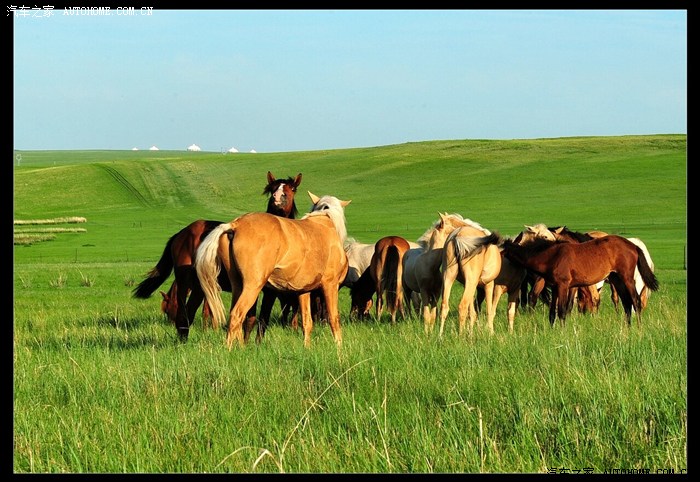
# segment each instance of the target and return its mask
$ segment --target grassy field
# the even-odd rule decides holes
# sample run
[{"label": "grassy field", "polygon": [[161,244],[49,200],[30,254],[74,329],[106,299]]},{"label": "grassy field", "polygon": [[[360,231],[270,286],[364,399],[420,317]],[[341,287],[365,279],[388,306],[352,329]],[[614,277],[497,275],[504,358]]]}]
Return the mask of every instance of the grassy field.
[{"label": "grassy field", "polygon": [[[434,141],[368,148],[286,153],[234,154],[156,151],[15,151],[14,191],[13,470],[17,473],[231,473],[333,473],[475,473],[661,471],[680,473],[687,468],[687,142],[685,134],[497,141],[483,140]],[[499,304],[493,337],[480,324],[470,337],[456,334],[456,299],[461,295],[460,284],[453,292],[446,337],[426,336],[418,316],[396,323],[350,320],[348,290],[340,290],[343,349],[337,351],[327,325],[315,326],[311,348],[304,349],[300,332],[272,324],[263,343],[227,351],[223,333],[202,329],[199,317],[187,343],[178,343],[175,330],[160,313],[160,295],[144,301],[131,298],[131,291],[160,257],[167,238],[197,218],[229,220],[245,212],[265,210],[266,198],[262,194],[268,169],[279,178],[304,174],[296,201],[302,214],[311,206],[305,191],[353,200],[346,210],[348,234],[361,242],[371,242],[390,234],[415,240],[444,212],[456,212],[506,236],[514,236],[527,224],[565,225],[577,232],[596,229],[644,240],[653,258],[661,289],[652,295],[641,326],[628,327],[605,294],[598,315],[571,314],[565,326],[550,327],[545,306],[516,314],[514,334],[508,334],[504,301]]]}]

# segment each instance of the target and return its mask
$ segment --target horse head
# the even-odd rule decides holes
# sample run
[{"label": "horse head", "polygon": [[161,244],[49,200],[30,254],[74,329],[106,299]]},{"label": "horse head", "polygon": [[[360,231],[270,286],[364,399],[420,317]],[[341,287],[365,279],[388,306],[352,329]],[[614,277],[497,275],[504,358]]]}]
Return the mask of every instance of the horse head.
[{"label": "horse head", "polygon": [[268,183],[263,190],[262,194],[266,194],[270,195],[267,212],[273,214],[283,217],[294,219],[298,213],[294,198],[298,187],[301,183],[302,175],[300,172],[295,178],[289,177],[286,179],[276,179],[272,173],[268,170],[267,177]]},{"label": "horse head", "polygon": [[347,232],[346,228],[344,211],[345,207],[351,203],[351,200],[345,201],[330,195],[326,195],[319,197],[307,190],[307,192],[313,204],[311,211],[304,216],[303,219],[313,216],[322,215],[326,215],[331,218],[343,245],[347,237]]},{"label": "horse head", "polygon": [[524,225],[525,229],[516,238],[516,242],[519,244],[524,244],[536,239],[543,239],[555,242],[557,233],[553,232],[543,223],[539,223],[532,226]]}]

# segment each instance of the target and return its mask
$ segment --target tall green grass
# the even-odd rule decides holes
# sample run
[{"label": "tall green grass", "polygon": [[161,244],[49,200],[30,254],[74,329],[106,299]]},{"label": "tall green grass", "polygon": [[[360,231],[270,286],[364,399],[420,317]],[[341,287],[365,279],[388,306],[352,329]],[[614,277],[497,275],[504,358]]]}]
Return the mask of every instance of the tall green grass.
[{"label": "tall green grass", "polygon": [[[628,136],[504,141],[441,141],[362,149],[292,153],[238,154],[160,152],[24,152],[14,174],[15,220],[86,217],[85,233],[57,233],[54,240],[14,248],[13,427],[13,468],[16,473],[269,472],[439,473],[604,471],[639,469],[680,471],[687,468],[686,136]],[[187,344],[178,342],[175,330],[163,317],[157,292],[151,300],[131,299],[131,290],[155,264],[170,236],[196,218],[228,220],[245,211],[264,210],[266,199],[261,194],[268,169],[279,177],[304,173],[297,200],[301,213],[309,208],[305,190],[353,200],[346,210],[348,234],[365,243],[393,233],[414,241],[443,212],[457,212],[503,234],[514,235],[526,224],[542,222],[578,230],[599,229],[644,239],[655,262],[661,290],[652,294],[641,325],[628,326],[605,294],[598,315],[571,314],[565,325],[550,327],[545,306],[516,314],[514,334],[508,334],[504,301],[498,308],[493,337],[480,324],[471,336],[457,336],[456,309],[451,310],[443,339],[425,335],[418,315],[396,323],[350,320],[348,290],[340,290],[344,346],[337,351],[327,324],[315,325],[311,349],[304,349],[300,333],[273,323],[262,344],[227,351],[223,333],[202,329],[199,314]],[[459,284],[452,294],[453,307],[461,293]]]}]

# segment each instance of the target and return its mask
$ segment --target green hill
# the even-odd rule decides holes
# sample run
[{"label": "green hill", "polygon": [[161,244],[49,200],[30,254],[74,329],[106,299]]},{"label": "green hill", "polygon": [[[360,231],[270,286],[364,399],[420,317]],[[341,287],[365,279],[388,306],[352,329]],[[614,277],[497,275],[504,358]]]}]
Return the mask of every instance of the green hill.
[{"label": "green hill", "polygon": [[682,266],[686,234],[687,139],[685,135],[653,135],[649,136],[587,137],[523,140],[464,140],[423,142],[367,148],[283,153],[232,154],[162,151],[17,151],[22,161],[14,169],[15,219],[79,216],[87,218],[86,234],[57,236],[52,242],[16,250],[17,261],[44,258],[119,259],[127,255],[132,259],[156,259],[169,236],[195,219],[206,218],[227,221],[245,212],[265,210],[266,199],[262,194],[268,169],[279,178],[304,174],[296,202],[302,214],[311,206],[306,191],[353,200],[346,210],[348,234],[364,243],[393,233],[414,240],[438,217],[437,212],[457,212],[507,236],[517,234],[525,224],[565,225],[579,231],[595,229],[644,239],[661,265]]}]

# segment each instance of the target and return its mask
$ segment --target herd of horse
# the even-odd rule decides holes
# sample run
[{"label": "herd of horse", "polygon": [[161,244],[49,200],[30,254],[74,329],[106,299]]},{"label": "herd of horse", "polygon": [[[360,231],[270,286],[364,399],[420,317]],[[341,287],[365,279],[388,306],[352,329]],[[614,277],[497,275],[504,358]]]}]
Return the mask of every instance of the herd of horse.
[{"label": "herd of horse", "polygon": [[[533,307],[540,299],[549,305],[549,324],[564,323],[576,302],[580,312],[596,312],[600,303],[600,290],[607,282],[615,308],[622,303],[628,327],[634,312],[640,325],[642,311],[647,305],[649,293],[659,288],[650,254],[641,240],[595,231],[580,234],[565,227],[528,226],[514,238],[506,238],[459,214],[439,213],[439,218],[414,243],[399,236],[386,236],[373,243],[360,243],[347,236],[344,207],[351,203],[330,195],[318,196],[308,191],[313,207],[299,219],[295,199],[303,174],[278,180],[269,170],[263,194],[269,196],[266,212],[250,212],[228,222],[198,219],[170,237],[156,265],[133,291],[135,298],[148,298],[174,273],[174,280],[167,293],[162,291],[161,309],[175,326],[179,337],[184,341],[201,305],[203,322],[217,328],[227,325],[226,344],[230,350],[234,344],[245,345],[257,323],[256,343],[262,341],[276,299],[281,303],[281,323],[286,325],[291,314],[291,325],[296,328],[300,315],[305,346],[310,346],[314,319],[326,319],[338,347],[342,344],[338,291],[343,287],[350,288],[351,316],[368,317],[374,305],[374,318],[381,321],[385,308],[393,324],[399,315],[405,319],[413,312],[421,315],[426,334],[432,332],[440,312],[439,336],[443,336],[453,284],[458,280],[464,287],[458,306],[458,333],[465,332],[467,317],[471,334],[484,300],[486,305],[486,328],[493,335],[494,320],[500,296],[507,295],[508,330],[512,333],[518,305]],[[231,304],[227,316],[222,299],[222,291],[231,292]],[[263,293],[260,312],[256,313],[259,294]]]}]

